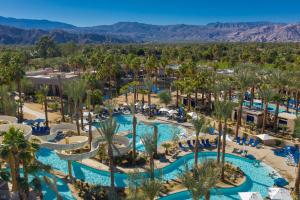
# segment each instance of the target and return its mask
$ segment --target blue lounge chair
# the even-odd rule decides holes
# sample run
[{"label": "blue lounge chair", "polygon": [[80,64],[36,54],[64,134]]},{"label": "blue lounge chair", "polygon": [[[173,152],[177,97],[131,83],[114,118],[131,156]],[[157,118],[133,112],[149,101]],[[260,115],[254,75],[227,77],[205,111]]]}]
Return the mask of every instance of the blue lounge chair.
[{"label": "blue lounge chair", "polygon": [[238,137],[240,136],[236,137],[236,143],[239,144],[240,144],[240,137]]},{"label": "blue lounge chair", "polygon": [[184,146],[183,146],[181,142],[178,142],[178,144],[180,148],[181,149],[185,151],[188,149]]},{"label": "blue lounge chair", "polygon": [[218,144],[218,138],[215,138],[214,143],[214,144],[217,148]]},{"label": "blue lounge chair", "polygon": [[206,142],[206,147],[211,147],[212,146],[209,141],[209,139],[206,139],[205,144]]},{"label": "blue lounge chair", "polygon": [[246,144],[247,140],[246,137],[243,137],[241,143],[238,144],[242,145]]},{"label": "blue lounge chair", "polygon": [[278,186],[279,187],[284,187],[289,184],[288,181],[283,178],[276,178],[278,179],[274,179],[274,185]]},{"label": "blue lounge chair", "polygon": [[204,147],[206,147],[206,143],[205,143],[204,139],[201,139],[201,142]]},{"label": "blue lounge chair", "polygon": [[252,145],[254,143],[254,139],[252,138],[250,138],[249,143],[248,141],[247,145]]},{"label": "blue lounge chair", "polygon": [[190,140],[187,140],[187,143],[190,149],[194,149],[194,146],[192,145]]},{"label": "blue lounge chair", "polygon": [[250,146],[254,147],[258,147],[256,146],[260,144],[260,143],[259,139],[254,140],[256,141]]}]

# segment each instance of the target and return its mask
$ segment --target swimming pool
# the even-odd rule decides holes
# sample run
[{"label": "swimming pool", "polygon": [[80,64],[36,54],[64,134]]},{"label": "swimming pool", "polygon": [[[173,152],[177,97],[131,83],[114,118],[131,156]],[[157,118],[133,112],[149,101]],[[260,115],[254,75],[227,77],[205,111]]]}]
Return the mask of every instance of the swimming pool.
[{"label": "swimming pool", "polygon": [[[212,197],[212,199],[220,199],[224,200],[231,199],[239,199],[237,192],[248,191],[260,192],[263,196],[267,196],[269,187],[273,186],[273,179],[269,175],[274,169],[264,164],[259,167],[255,167],[252,160],[235,156],[230,154],[226,154],[226,161],[234,164],[232,165],[239,166],[244,171],[247,177],[247,181],[242,186],[234,188],[214,190]],[[109,172],[95,169],[77,162],[73,162],[73,175],[77,178],[92,184],[98,184],[107,186],[110,185],[110,176]],[[191,168],[193,164],[193,153],[192,153],[180,158],[171,164],[161,169],[163,179],[166,180],[177,178],[178,174],[183,170],[185,165],[188,164]],[[41,147],[37,154],[37,159],[45,164],[49,164],[55,169],[59,170],[66,174],[68,173],[67,161],[60,159],[55,153],[55,152]],[[119,187],[127,187],[127,175],[123,173],[115,173],[115,185]],[[173,199],[189,199],[189,192],[180,192],[182,193],[177,193],[164,198],[168,200]],[[199,157],[200,162],[206,159],[216,159],[216,152],[200,152]],[[160,173],[157,169],[155,173]]]},{"label": "swimming pool", "polygon": [[[158,145],[159,145],[167,141],[171,141],[174,136],[174,133],[180,133],[186,131],[182,127],[170,124],[164,123],[154,122],[158,129],[158,134],[159,136],[158,141]],[[147,133],[153,133],[153,126],[149,125],[147,125],[139,121],[138,120],[136,129],[137,138],[136,147],[138,151],[144,151],[144,146],[141,141],[140,137]],[[117,122],[119,125],[119,132],[128,131],[132,132],[132,115],[115,115],[114,117]],[[133,135],[129,135],[128,136],[131,140],[132,136]]]},{"label": "swimming pool", "polygon": [[[268,104],[268,111],[271,112],[275,112],[276,110],[276,105],[274,104]],[[261,102],[253,102],[253,107],[260,109],[261,109]],[[286,112],[286,109],[281,107],[279,107],[279,113]],[[244,101],[243,106],[247,106],[248,107],[250,106],[250,102],[248,101]]]}]

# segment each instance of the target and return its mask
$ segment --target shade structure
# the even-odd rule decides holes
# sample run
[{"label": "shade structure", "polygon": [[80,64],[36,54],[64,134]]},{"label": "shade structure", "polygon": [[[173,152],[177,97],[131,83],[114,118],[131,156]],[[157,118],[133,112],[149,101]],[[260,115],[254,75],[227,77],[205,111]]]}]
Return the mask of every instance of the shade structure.
[{"label": "shade structure", "polygon": [[167,112],[171,115],[176,114],[178,114],[178,111],[174,110],[170,110]]},{"label": "shade structure", "polygon": [[287,189],[281,188],[269,188],[269,191],[268,191],[270,199],[273,200],[292,200],[292,198],[289,191]]},{"label": "shade structure", "polygon": [[[88,117],[89,116],[89,112],[85,112],[83,112],[83,117]],[[91,116],[93,116],[93,112],[90,112],[91,114]]]},{"label": "shade structure", "polygon": [[166,108],[161,108],[160,107],[159,112],[168,112],[170,110]]},{"label": "shade structure", "polygon": [[[226,135],[226,139],[225,137],[226,141],[232,142],[233,141],[232,138],[231,139],[229,135]],[[223,140],[223,134],[221,137],[221,140]]]},{"label": "shade structure", "polygon": [[148,109],[149,107],[149,105],[148,104],[144,104],[143,109]]},{"label": "shade structure", "polygon": [[271,136],[267,134],[260,134],[255,137],[257,137],[261,139],[262,141],[273,140],[277,138]]},{"label": "shade structure", "polygon": [[261,197],[260,193],[256,192],[241,192],[237,193],[239,194],[241,200],[263,200],[262,195]]}]

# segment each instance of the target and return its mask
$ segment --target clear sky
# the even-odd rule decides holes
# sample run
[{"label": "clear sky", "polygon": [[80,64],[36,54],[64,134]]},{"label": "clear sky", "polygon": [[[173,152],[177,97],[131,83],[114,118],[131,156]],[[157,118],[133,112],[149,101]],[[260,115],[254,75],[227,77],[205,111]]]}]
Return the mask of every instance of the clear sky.
[{"label": "clear sky", "polygon": [[190,24],[205,24],[211,22],[224,22],[257,21],[296,22],[300,22],[300,0],[0,0],[0,15],[8,17],[38,19],[46,19],[65,22],[80,26],[86,26],[106,24],[111,24],[121,21],[132,21],[156,24],[177,24],[181,23]]}]

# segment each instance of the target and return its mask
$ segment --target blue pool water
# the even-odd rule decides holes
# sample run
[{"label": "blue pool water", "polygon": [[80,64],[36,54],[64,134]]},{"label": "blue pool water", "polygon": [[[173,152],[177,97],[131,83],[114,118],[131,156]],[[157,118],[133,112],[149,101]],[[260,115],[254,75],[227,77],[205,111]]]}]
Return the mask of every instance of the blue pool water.
[{"label": "blue pool water", "polygon": [[[268,108],[269,112],[275,112],[276,110],[276,105],[274,104],[268,104]],[[260,109],[261,107],[261,103],[259,102],[253,102],[253,107]],[[250,106],[250,102],[248,101],[244,101],[243,105],[248,107]],[[279,109],[279,113],[286,112],[286,109],[285,109],[281,107]]]},{"label": "blue pool water", "polygon": [[[56,181],[57,188],[59,192],[59,193],[64,200],[75,200],[68,186],[62,179],[55,176],[55,175],[43,172],[40,172],[36,175],[42,180],[42,184],[43,196],[45,200],[51,200],[56,199],[56,195],[54,191],[43,181],[43,176],[46,176]],[[30,182],[33,178],[33,176],[30,176]]]},{"label": "blue pool water", "polygon": [[[161,123],[156,122],[158,123],[153,123],[157,126],[159,138],[158,139],[158,145],[162,144],[164,142],[172,140],[173,137],[175,132],[182,132],[183,130],[182,131],[183,128],[173,125],[169,124]],[[144,147],[140,139],[140,137],[147,133],[153,134],[153,126],[144,124],[144,123],[138,121],[137,126],[137,150],[140,151],[144,151]],[[132,115],[115,115],[114,117],[117,122],[119,125],[119,132],[126,131],[128,131],[132,132]],[[130,134],[128,137],[131,138]]]},{"label": "blue pool water", "polygon": [[[236,166],[239,166],[245,173],[247,177],[247,181],[242,186],[235,188],[214,190],[213,194],[211,199],[219,199],[223,200],[232,199],[239,199],[237,192],[250,191],[260,192],[265,197],[268,193],[268,187],[273,186],[273,179],[267,175],[273,170],[273,169],[263,164],[259,167],[255,167],[252,160],[228,154],[226,156],[226,161],[232,163]],[[78,179],[80,179],[92,184],[110,185],[110,179],[109,172],[95,169],[73,161],[73,175]],[[177,160],[171,164],[165,167],[161,170],[164,181],[177,178],[178,174],[183,170],[185,165],[188,164],[191,168],[193,164],[193,152]],[[45,164],[49,164],[54,168],[61,171],[67,175],[68,172],[67,162],[59,158],[55,153],[56,152],[43,148],[37,153],[37,159]],[[119,187],[126,187],[127,183],[127,175],[123,173],[115,173],[115,185]],[[199,155],[200,162],[206,159],[215,159],[217,153],[213,152],[201,152]],[[182,192],[177,194],[171,195],[163,199],[189,199],[190,197],[188,192]],[[156,173],[160,173],[157,170]]]}]

